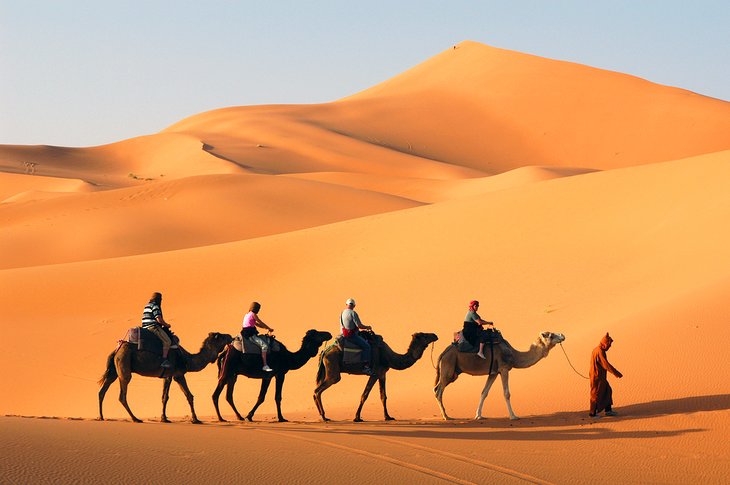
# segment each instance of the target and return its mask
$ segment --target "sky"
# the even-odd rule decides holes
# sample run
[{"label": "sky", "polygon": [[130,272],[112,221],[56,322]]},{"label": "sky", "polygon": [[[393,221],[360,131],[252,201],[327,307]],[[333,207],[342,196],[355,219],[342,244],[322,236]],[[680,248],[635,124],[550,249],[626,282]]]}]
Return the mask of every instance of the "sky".
[{"label": "sky", "polygon": [[726,0],[441,0],[370,0],[366,1],[288,0],[231,1],[211,0],[84,0],[0,0],[0,144],[94,146],[157,132],[189,116],[214,109],[241,105],[323,103],[347,96],[389,79],[464,40],[625,73],[730,102],[730,2]]}]

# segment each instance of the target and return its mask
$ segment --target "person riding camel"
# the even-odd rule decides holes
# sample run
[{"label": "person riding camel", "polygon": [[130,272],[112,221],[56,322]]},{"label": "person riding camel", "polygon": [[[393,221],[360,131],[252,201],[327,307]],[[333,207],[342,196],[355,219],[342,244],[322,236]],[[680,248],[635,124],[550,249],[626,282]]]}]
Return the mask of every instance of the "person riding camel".
[{"label": "person riding camel", "polygon": [[268,344],[267,340],[258,335],[257,327],[273,332],[274,330],[261,320],[258,316],[261,306],[259,302],[252,302],[250,306],[249,311],[244,317],[243,322],[242,337],[254,343],[261,348],[261,352],[263,363],[262,371],[271,372],[274,370],[268,366],[267,361]]},{"label": "person riding camel", "polygon": [[372,353],[370,344],[359,333],[361,329],[366,330],[372,330],[372,326],[364,325],[361,321],[358,314],[354,310],[356,303],[354,299],[350,298],[346,300],[346,308],[342,311],[340,319],[341,334],[350,342],[359,347],[362,351],[362,359],[366,364],[362,371],[368,375],[372,374],[371,361]]},{"label": "person riding camel", "polygon": [[482,319],[477,312],[479,305],[479,301],[474,300],[469,303],[468,311],[464,319],[464,323],[462,333],[464,338],[475,347],[478,341],[479,346],[479,350],[477,354],[480,358],[485,359],[484,350],[484,346],[488,339],[487,331],[484,330],[484,326],[493,331],[494,327],[493,322],[489,322]]},{"label": "person riding camel", "polygon": [[168,333],[165,329],[172,326],[164,320],[161,307],[162,297],[161,293],[155,291],[143,311],[142,322],[142,328],[148,330],[157,336],[162,343],[163,348],[162,353],[163,360],[161,364],[162,368],[169,368],[171,365],[167,359],[169,351],[172,346],[172,340]]}]

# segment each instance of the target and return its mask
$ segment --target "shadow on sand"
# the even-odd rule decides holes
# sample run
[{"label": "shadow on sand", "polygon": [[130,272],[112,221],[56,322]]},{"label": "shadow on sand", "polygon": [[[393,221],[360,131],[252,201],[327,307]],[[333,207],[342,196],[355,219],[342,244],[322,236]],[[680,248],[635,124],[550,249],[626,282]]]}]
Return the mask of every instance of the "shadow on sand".
[{"label": "shadow on sand", "polygon": [[355,423],[348,421],[334,421],[327,423],[290,423],[286,427],[287,431],[319,433],[337,433],[385,438],[466,439],[545,441],[654,438],[678,436],[683,434],[700,432],[704,429],[692,428],[664,430],[643,429],[631,431],[615,430],[608,426],[612,423],[666,416],[687,414],[699,412],[730,410],[730,394],[723,394],[662,400],[617,407],[618,416],[595,419],[587,416],[587,411],[559,413],[524,417],[517,421],[511,421],[507,418],[491,418],[478,421],[459,419],[448,421],[415,421],[409,420],[388,422],[378,421]]}]

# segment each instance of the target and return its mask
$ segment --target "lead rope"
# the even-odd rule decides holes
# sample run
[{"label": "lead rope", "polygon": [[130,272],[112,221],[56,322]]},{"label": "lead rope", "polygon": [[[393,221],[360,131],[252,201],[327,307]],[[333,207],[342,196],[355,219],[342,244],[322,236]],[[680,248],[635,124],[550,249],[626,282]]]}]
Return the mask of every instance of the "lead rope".
[{"label": "lead rope", "polygon": [[585,379],[589,379],[589,377],[583,375],[579,372],[576,369],[572,364],[561,342],[560,345],[566,358],[566,359],[571,367],[575,372],[577,374],[581,377]]},{"label": "lead rope", "polygon": [[430,358],[431,358],[432,367],[435,369],[437,369],[437,367],[434,363],[433,358],[433,354],[435,343],[436,342],[432,342]]}]

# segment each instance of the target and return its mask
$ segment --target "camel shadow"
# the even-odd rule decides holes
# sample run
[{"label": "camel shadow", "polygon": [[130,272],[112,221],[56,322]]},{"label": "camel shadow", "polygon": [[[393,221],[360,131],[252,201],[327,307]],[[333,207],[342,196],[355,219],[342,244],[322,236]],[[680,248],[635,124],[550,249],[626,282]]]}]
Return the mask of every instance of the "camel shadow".
[{"label": "camel shadow", "polygon": [[[349,422],[331,422],[326,432],[354,435],[367,435],[375,437],[440,439],[473,439],[527,441],[556,441],[657,438],[677,436],[689,433],[703,432],[698,428],[690,428],[670,430],[616,430],[609,427],[610,423],[701,412],[730,410],[730,394],[721,394],[654,401],[618,407],[619,415],[600,419],[589,418],[586,411],[575,411],[525,417],[515,422],[505,418],[491,418],[483,420],[419,421],[397,421],[385,423],[373,421],[356,424]],[[322,431],[303,426],[296,431]]]}]

